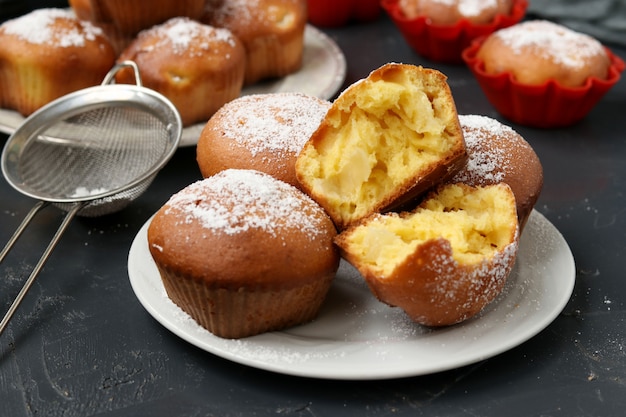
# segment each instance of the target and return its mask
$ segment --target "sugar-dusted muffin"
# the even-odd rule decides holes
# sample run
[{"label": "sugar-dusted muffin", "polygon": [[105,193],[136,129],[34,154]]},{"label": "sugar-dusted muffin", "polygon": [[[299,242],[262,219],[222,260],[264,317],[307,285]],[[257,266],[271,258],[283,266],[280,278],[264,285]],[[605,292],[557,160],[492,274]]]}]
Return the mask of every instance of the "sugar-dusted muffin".
[{"label": "sugar-dusted muffin", "polygon": [[569,29],[564,26],[544,20],[535,20],[521,23],[495,32],[487,38],[478,51],[476,57],[483,61],[485,72],[494,74],[510,73],[515,80],[523,84],[536,85],[542,84],[549,80],[555,80],[561,85],[569,87],[582,86],[589,77],[606,79],[610,63],[610,59],[602,44],[590,36]]},{"label": "sugar-dusted muffin", "polygon": [[541,20],[525,22],[497,31],[485,38],[477,39],[463,51],[462,57],[476,78],[487,98],[502,116],[518,124],[542,128],[549,128],[569,126],[583,119],[612,87],[619,81],[621,72],[626,68],[624,61],[590,36],[573,31],[561,25]]},{"label": "sugar-dusted muffin", "polygon": [[245,84],[249,85],[263,79],[281,77],[296,72],[301,68],[304,45],[304,34],[307,18],[307,0],[208,0],[202,21],[210,25],[229,29],[241,40],[246,50],[246,67]]},{"label": "sugar-dusted muffin", "polygon": [[229,168],[253,169],[267,173],[292,185],[299,187],[295,171],[295,161],[304,144],[319,126],[330,106],[330,102],[311,96],[299,93],[274,93],[243,96],[224,105],[208,121],[202,131],[197,144],[197,160],[202,176],[207,177]]},{"label": "sugar-dusted muffin", "polygon": [[524,18],[528,4],[528,0],[381,0],[381,5],[389,15],[409,45],[419,54],[433,61],[457,64],[463,63],[462,54],[463,50],[469,46],[474,39],[480,38],[488,35],[499,29],[516,24]]},{"label": "sugar-dusted muffin", "polygon": [[373,213],[393,209],[411,201],[433,186],[455,174],[464,164],[467,157],[462,133],[454,101],[445,76],[438,71],[410,65],[390,63],[383,66],[349,87],[336,99],[319,127],[305,145],[296,162],[296,174],[304,190],[323,206],[340,230]]},{"label": "sugar-dusted muffin", "polygon": [[466,165],[449,182],[461,182],[474,186],[482,186],[503,182],[509,185],[515,197],[518,217],[521,233],[538,199],[543,186],[543,168],[538,156],[528,142],[518,133],[510,127],[499,122],[489,117],[477,115],[458,115],[462,127],[469,159]]},{"label": "sugar-dusted muffin", "polygon": [[336,231],[332,222],[320,206],[295,187],[258,171],[230,169],[194,183],[175,194],[154,216],[148,230],[149,249],[161,275],[165,288],[170,299],[199,323],[215,335],[226,338],[240,338],[296,325],[312,320],[316,315],[326,295],[339,264],[339,254],[333,243]]},{"label": "sugar-dusted muffin", "polygon": [[48,103],[73,91],[100,84],[107,73],[115,63],[115,54],[111,45],[101,30],[90,23],[78,20],[70,10],[49,8],[37,10],[17,18],[4,22],[0,27],[0,107],[13,109],[26,116]]},{"label": "sugar-dusted muffin", "polygon": [[414,18],[418,16],[426,16],[432,23],[440,25],[447,25],[454,24],[462,19],[466,19],[475,24],[485,24],[491,22],[498,15],[506,15],[510,14],[513,4],[513,0],[399,0],[399,6],[404,15],[408,18]]},{"label": "sugar-dusted muffin", "polygon": [[[213,113],[224,104],[240,95],[244,77],[245,65],[245,51],[239,39],[226,29],[212,27],[187,18],[173,18],[164,23],[143,31],[138,36],[119,56],[118,61],[129,60],[135,61],[139,69],[144,85],[159,92],[172,101],[179,111],[184,125],[207,121]],[[119,71],[117,81],[129,83],[134,82],[132,71]]]},{"label": "sugar-dusted muffin", "polygon": [[101,25],[109,29],[109,33],[122,37],[131,38],[135,36],[141,31],[162,23],[174,17],[186,17],[194,19],[198,19],[202,16],[206,0],[155,0],[145,1],[135,0],[131,1],[125,0],[69,0],[69,5],[81,19],[88,20],[97,25]]},{"label": "sugar-dusted muffin", "polygon": [[428,326],[444,326],[459,323],[476,315],[501,293],[516,259],[519,238],[515,199],[508,185],[500,183],[495,185],[473,187],[463,184],[443,185],[433,192],[413,212],[380,214],[374,215],[341,233],[336,239],[343,256],[360,271],[375,296],[384,303],[402,308],[413,321]]}]

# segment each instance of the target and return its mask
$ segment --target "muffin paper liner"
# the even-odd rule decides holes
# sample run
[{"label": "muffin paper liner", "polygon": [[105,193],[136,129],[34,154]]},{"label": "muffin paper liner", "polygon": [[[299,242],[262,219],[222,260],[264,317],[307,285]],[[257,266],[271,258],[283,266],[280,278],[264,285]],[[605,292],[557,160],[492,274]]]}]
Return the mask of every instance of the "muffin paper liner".
[{"label": "muffin paper liner", "polygon": [[531,127],[546,128],[552,128],[569,126],[579,121],[585,117],[605,94],[609,90],[619,81],[621,72],[626,68],[624,61],[605,47],[611,62],[606,80],[590,76],[581,87],[569,87],[561,85],[553,79],[539,85],[529,85],[518,82],[510,71],[491,75],[484,70],[484,62],[476,57],[478,51],[487,36],[474,40],[470,46],[463,51],[462,57],[474,75],[489,101],[501,115],[513,122]]},{"label": "muffin paper liner", "polygon": [[528,4],[528,0],[515,0],[510,15],[497,15],[489,24],[475,24],[467,19],[462,19],[454,25],[440,25],[431,23],[425,15],[410,19],[404,16],[399,6],[399,0],[381,0],[381,6],[386,11],[401,33],[406,41],[417,53],[430,60],[444,63],[463,64],[462,51],[469,46],[474,39],[490,34],[499,29],[514,25],[524,18]]}]

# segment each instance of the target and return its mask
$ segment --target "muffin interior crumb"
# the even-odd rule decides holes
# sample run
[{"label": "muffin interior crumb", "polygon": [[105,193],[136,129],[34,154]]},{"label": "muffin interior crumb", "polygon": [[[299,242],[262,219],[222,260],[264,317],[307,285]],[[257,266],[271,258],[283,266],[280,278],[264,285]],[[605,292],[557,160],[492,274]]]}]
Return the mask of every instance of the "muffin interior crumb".
[{"label": "muffin interior crumb", "polygon": [[453,258],[460,264],[476,264],[491,258],[511,243],[511,228],[517,225],[510,220],[515,217],[515,205],[511,202],[512,196],[505,184],[473,188],[457,184],[452,184],[442,188],[434,197],[428,199],[415,211],[405,216],[393,215],[381,215],[351,231],[349,239],[350,251],[357,255],[363,262],[382,276],[387,276],[421,245],[430,240],[445,239],[450,243]]}]

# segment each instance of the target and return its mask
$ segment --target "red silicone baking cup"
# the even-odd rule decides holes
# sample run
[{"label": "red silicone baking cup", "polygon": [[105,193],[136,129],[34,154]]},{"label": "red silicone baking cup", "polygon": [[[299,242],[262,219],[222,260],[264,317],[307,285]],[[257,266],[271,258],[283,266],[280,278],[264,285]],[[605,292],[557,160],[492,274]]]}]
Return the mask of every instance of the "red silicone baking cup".
[{"label": "red silicone baking cup", "polygon": [[549,80],[541,85],[529,85],[518,82],[511,73],[507,72],[492,74],[486,72],[484,68],[484,62],[475,57],[486,36],[475,40],[470,46],[463,51],[462,57],[474,75],[489,101],[502,116],[518,124],[534,127],[545,128],[565,127],[573,124],[584,118],[604,95],[609,90],[619,81],[621,72],[626,68],[624,61],[605,47],[611,62],[606,80],[590,76],[582,87],[569,87],[561,85],[554,80]]},{"label": "red silicone baking cup", "polygon": [[475,24],[467,19],[463,19],[453,25],[439,25],[431,23],[425,15],[409,19],[402,12],[398,4],[400,0],[382,0],[381,5],[395,24],[408,44],[419,54],[433,61],[457,64],[463,63],[462,54],[463,50],[468,47],[475,38],[488,35],[499,29],[514,25],[524,18],[528,4],[528,0],[514,0],[510,15],[497,15],[492,22],[485,24]]}]

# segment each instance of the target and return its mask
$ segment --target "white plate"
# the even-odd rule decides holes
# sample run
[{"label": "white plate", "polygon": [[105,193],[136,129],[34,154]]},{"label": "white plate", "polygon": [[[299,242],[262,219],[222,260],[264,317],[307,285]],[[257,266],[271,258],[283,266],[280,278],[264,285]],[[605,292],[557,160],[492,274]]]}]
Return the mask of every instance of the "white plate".
[{"label": "white plate", "polygon": [[[305,31],[302,67],[299,71],[282,78],[263,82],[245,87],[242,91],[242,95],[285,92],[299,92],[325,99],[331,99],[343,84],[346,74],[346,59],[342,52],[335,42],[325,34],[311,25],[307,25]],[[0,109],[0,132],[10,134],[24,121],[24,117],[14,110]],[[181,140],[180,146],[195,146],[205,123],[201,123],[184,128]]]},{"label": "white plate", "polygon": [[558,316],[570,298],[575,280],[574,260],[566,241],[554,226],[537,211],[533,211],[522,236],[517,263],[501,296],[491,304],[477,317],[455,326],[439,329],[429,329],[411,322],[400,309],[388,307],[375,299],[356,270],[343,261],[318,318],[313,322],[283,331],[268,333],[240,340],[227,340],[212,335],[169,300],[148,249],[146,233],[149,222],[140,230],[130,249],[128,266],[131,285],[141,303],[154,318],[171,331],[193,345],[226,359],[250,366],[279,373],[310,377],[351,380],[382,379],[420,375],[452,369],[486,359],[519,345],[544,329]]}]

